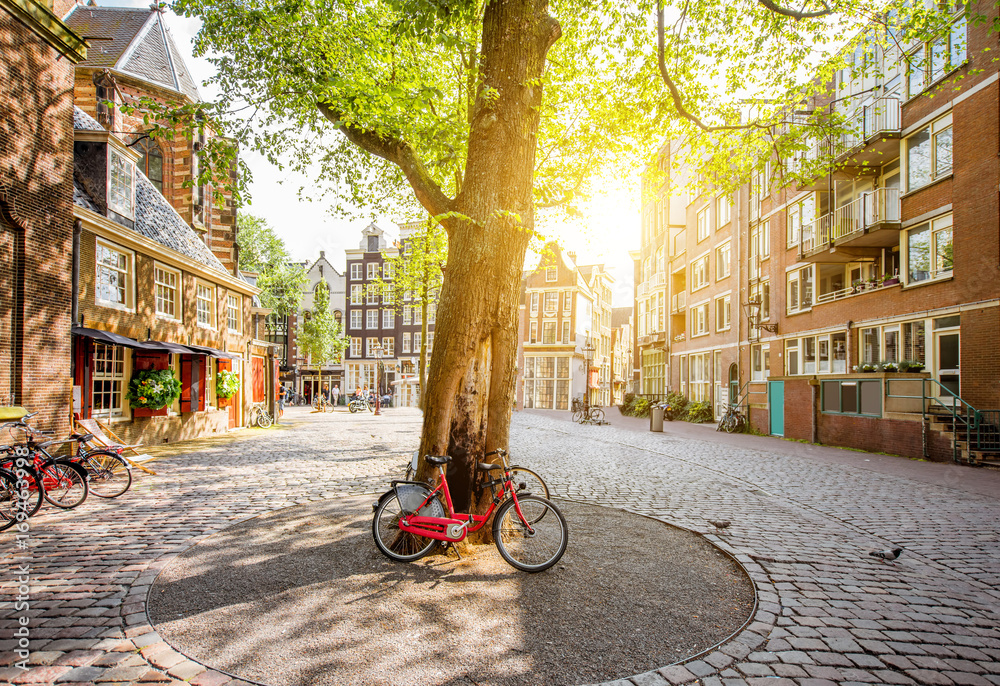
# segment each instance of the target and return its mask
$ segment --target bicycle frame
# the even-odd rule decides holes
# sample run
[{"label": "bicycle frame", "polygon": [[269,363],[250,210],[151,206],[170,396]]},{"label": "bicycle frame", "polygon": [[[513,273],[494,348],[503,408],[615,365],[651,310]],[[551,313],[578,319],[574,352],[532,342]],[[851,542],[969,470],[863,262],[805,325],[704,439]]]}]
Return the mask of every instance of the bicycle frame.
[{"label": "bicycle frame", "polygon": [[[504,474],[500,493],[496,493],[486,513],[480,515],[465,513],[456,513],[452,501],[444,474],[443,465],[439,467],[439,483],[414,511],[418,512],[442,491],[449,517],[437,517],[417,515],[404,516],[400,519],[399,526],[402,531],[442,541],[455,542],[463,540],[469,532],[475,532],[481,529],[489,520],[497,506],[507,498],[506,494],[513,498],[517,514],[530,533],[534,531],[522,513],[508,466],[503,464]],[[393,486],[400,482],[393,481]]]}]

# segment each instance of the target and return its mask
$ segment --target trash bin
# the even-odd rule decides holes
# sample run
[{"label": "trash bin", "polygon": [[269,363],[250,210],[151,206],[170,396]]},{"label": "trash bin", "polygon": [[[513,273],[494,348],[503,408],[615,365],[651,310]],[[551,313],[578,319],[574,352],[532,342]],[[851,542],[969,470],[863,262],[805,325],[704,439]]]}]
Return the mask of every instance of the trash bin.
[{"label": "trash bin", "polygon": [[650,432],[663,432],[664,411],[663,407],[659,405],[655,405],[650,408]]}]

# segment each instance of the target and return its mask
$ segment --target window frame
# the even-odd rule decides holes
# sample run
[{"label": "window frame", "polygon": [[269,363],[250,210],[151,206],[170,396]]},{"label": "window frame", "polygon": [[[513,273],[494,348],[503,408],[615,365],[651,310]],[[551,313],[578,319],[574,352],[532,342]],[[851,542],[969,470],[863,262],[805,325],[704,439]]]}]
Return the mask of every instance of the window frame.
[{"label": "window frame", "polygon": [[[242,310],[241,296],[237,294],[227,294],[226,298],[227,322],[227,329],[230,333],[234,333],[238,334],[242,333],[242,328],[241,324],[242,320],[241,314]],[[235,321],[235,327],[232,325]]]},{"label": "window frame", "polygon": [[378,279],[379,263],[377,262],[368,262],[366,269],[366,281],[372,281]]},{"label": "window frame", "polygon": [[351,272],[351,277],[350,277],[352,281],[359,281],[363,280],[363,263],[359,261],[357,262],[352,262],[350,266]]},{"label": "window frame", "polygon": [[709,206],[706,206],[697,212],[696,217],[696,242],[700,243],[709,237],[711,233]]},{"label": "window frame", "polygon": [[364,284],[351,284],[350,303],[352,305],[364,305]]},{"label": "window frame", "polygon": [[[714,299],[715,331],[718,333],[728,331],[732,329],[731,314],[731,294],[727,293]],[[724,321],[720,326],[720,313],[724,317]]]},{"label": "window frame", "polygon": [[[95,243],[95,304],[101,306],[132,312],[135,312],[135,272],[136,256],[135,252],[117,245],[109,241],[98,238]],[[104,299],[100,296],[102,291],[101,274],[102,269],[112,271],[119,275],[124,274],[123,281],[122,295],[124,302]],[[99,256],[102,249],[107,251],[116,253],[125,258],[125,268],[112,266],[101,260]],[[107,288],[111,287],[109,282]]]},{"label": "window frame", "polygon": [[366,322],[365,330],[374,330],[379,329],[379,310],[375,309],[368,309],[365,316]]},{"label": "window frame", "polygon": [[[716,247],[715,251],[716,263],[716,282],[731,276],[731,265],[732,245],[731,241],[727,241]],[[725,253],[724,259],[723,252]]]},{"label": "window frame", "polygon": [[[917,191],[953,174],[954,166],[954,138],[953,113],[950,111],[918,130],[914,131],[903,139],[900,144],[902,167],[900,171],[901,179],[905,184],[905,194]],[[915,180],[910,176],[914,166],[911,162],[911,152],[919,146],[910,147],[910,141],[926,132],[928,136],[929,164],[926,180],[920,179]],[[946,136],[950,139],[951,159],[946,167],[939,168],[939,154],[940,140]]]},{"label": "window frame", "polygon": [[[196,306],[195,311],[197,327],[215,330],[218,328],[217,305],[217,296],[216,285],[210,282],[196,279],[195,290],[195,300]],[[210,321],[206,323],[202,321],[202,309],[201,304],[208,301],[209,305],[207,317]],[[206,298],[202,297],[201,289],[207,289],[210,297]]]},{"label": "window frame", "polygon": [[[114,146],[109,144],[108,148],[109,152],[107,175],[107,191],[108,209],[120,215],[131,219],[135,218],[136,165],[133,160]],[[115,187],[118,183],[119,178],[124,187],[123,192],[118,192]],[[115,159],[122,161],[120,167],[115,166]]]},{"label": "window frame", "polygon": [[[183,317],[181,292],[182,280],[182,274],[180,270],[158,262],[154,260],[154,284],[153,288],[154,306],[154,313],[157,318],[172,321],[181,321]],[[174,310],[174,314],[166,314],[160,307],[161,298],[160,291],[161,287],[165,290],[173,290],[173,297],[171,304]],[[160,272],[174,277],[174,285],[172,286],[160,280]]]},{"label": "window frame", "polygon": [[558,280],[558,268],[554,266],[546,267],[545,279],[547,283],[554,282]]},{"label": "window frame", "polygon": [[[954,257],[952,253],[951,262],[948,268],[941,268],[939,261],[942,256],[939,241],[942,235],[947,233],[949,237],[948,245],[953,249],[954,245],[954,218],[952,213],[946,213],[906,229],[903,233],[903,248],[901,256],[905,262],[903,270],[907,287],[925,285],[953,278],[954,274]],[[928,231],[927,254],[927,276],[923,278],[913,279],[911,271],[911,237],[922,231]]]},{"label": "window frame", "polygon": [[352,309],[350,312],[350,330],[364,330],[364,317],[363,310],[359,309]]},{"label": "window frame", "polygon": [[[690,292],[693,293],[701,289],[709,286],[711,282],[710,275],[709,261],[710,253],[706,253],[691,261],[691,283]],[[703,275],[703,281],[695,278],[699,274]]]}]

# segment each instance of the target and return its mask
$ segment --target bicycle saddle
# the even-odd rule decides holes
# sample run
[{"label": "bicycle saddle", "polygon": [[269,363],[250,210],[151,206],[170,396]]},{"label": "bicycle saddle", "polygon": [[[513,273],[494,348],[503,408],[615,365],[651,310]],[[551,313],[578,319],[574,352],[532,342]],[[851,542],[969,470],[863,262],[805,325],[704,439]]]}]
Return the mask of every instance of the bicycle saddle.
[{"label": "bicycle saddle", "polygon": [[89,442],[94,438],[94,434],[90,433],[83,434],[77,433],[71,433],[68,438],[74,440],[82,442]]},{"label": "bicycle saddle", "polygon": [[432,465],[438,466],[447,464],[451,462],[452,458],[449,456],[436,456],[428,455],[424,457],[428,463]]},{"label": "bicycle saddle", "polygon": [[481,462],[477,464],[477,469],[481,471],[490,471],[503,468],[498,464],[483,463]]}]

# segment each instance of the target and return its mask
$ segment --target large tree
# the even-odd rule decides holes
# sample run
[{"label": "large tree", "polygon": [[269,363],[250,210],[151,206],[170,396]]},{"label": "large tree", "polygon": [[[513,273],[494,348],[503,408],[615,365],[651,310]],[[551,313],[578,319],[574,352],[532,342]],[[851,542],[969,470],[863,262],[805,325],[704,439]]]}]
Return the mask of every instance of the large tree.
[{"label": "large tree", "polygon": [[514,388],[518,297],[524,254],[534,233],[536,208],[558,205],[571,208],[593,177],[619,164],[630,169],[665,137],[683,140],[692,159],[714,169],[714,179],[743,179],[746,171],[774,154],[795,154],[808,147],[813,128],[835,117],[793,118],[800,103],[815,113],[814,96],[828,87],[828,76],[846,63],[835,53],[844,40],[872,21],[882,21],[884,3],[873,0],[806,0],[792,8],[771,1],[671,0],[660,14],[659,42],[655,23],[660,6],[644,0],[627,5],[613,0],[554,0],[551,12],[548,0],[277,0],[175,0],[176,11],[202,19],[196,50],[214,57],[223,108],[243,117],[232,135],[279,163],[310,172],[316,182],[309,195],[329,189],[341,204],[403,204],[414,199],[448,232],[449,252],[427,385],[421,453],[453,456],[448,476],[458,508],[480,506],[471,487],[475,464],[485,451],[507,445]]},{"label": "large tree", "polygon": [[283,318],[297,312],[308,277],[301,266],[292,262],[284,242],[275,232],[265,219],[241,212],[237,215],[237,244],[239,248],[239,265],[242,270],[258,272],[257,284],[261,289],[260,297],[263,307],[273,310],[273,316]]}]

